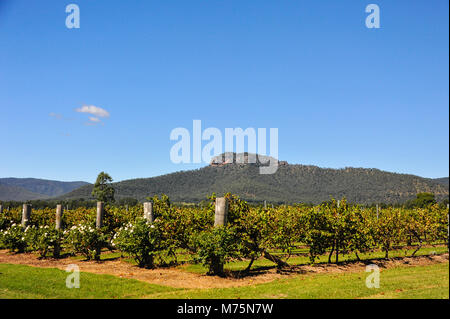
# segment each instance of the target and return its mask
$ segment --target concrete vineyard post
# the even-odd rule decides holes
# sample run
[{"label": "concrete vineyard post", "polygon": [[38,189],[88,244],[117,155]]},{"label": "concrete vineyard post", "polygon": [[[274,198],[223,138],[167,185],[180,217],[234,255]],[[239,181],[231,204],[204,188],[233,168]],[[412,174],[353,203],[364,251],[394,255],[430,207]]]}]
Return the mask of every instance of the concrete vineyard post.
[{"label": "concrete vineyard post", "polygon": [[[62,218],[63,213],[64,211],[63,206],[58,204],[56,208],[55,221],[55,229],[57,230],[61,230]],[[59,239],[58,240],[55,244],[54,249],[54,256],[55,258],[59,258],[61,249]]]},{"label": "concrete vineyard post", "polygon": [[[103,227],[104,206],[104,203],[102,202],[97,202],[97,207],[96,224],[96,228],[99,229]],[[96,260],[100,260],[101,249],[102,249],[101,243],[98,243],[96,250],[95,258]]]},{"label": "concrete vineyard post", "polygon": [[60,230],[61,229],[62,217],[64,210],[62,206],[63,205],[57,205],[56,209],[55,222],[55,228],[56,230]]},{"label": "concrete vineyard post", "polygon": [[376,211],[377,221],[379,218],[379,206],[380,205],[376,204]]},{"label": "concrete vineyard post", "polygon": [[0,203],[0,214],[3,214],[3,207]]},{"label": "concrete vineyard post", "polygon": [[30,222],[31,212],[31,205],[27,204],[23,204],[22,220],[21,225],[22,223],[22,227],[26,227],[28,226]]},{"label": "concrete vineyard post", "polygon": [[96,228],[98,229],[102,227],[103,227],[103,223],[104,207],[104,203],[102,202],[97,202],[97,207],[96,224]]},{"label": "concrete vineyard post", "polygon": [[226,198],[221,197],[223,198],[216,198],[215,211],[215,226],[224,226],[227,224],[228,208],[228,204]]},{"label": "concrete vineyard post", "polygon": [[144,205],[144,218],[148,220],[151,224],[154,220],[153,209],[153,203],[151,202],[145,202]]},{"label": "concrete vineyard post", "polygon": [[264,209],[267,209],[267,203],[265,199],[264,202]]},{"label": "concrete vineyard post", "polygon": [[[220,198],[216,198],[215,207],[215,221],[214,226],[217,227],[226,226],[227,222],[228,210],[228,203],[226,199],[227,198],[222,197]],[[223,273],[224,265],[220,260],[218,257],[214,257],[210,267],[210,273],[217,275],[222,275]]]}]

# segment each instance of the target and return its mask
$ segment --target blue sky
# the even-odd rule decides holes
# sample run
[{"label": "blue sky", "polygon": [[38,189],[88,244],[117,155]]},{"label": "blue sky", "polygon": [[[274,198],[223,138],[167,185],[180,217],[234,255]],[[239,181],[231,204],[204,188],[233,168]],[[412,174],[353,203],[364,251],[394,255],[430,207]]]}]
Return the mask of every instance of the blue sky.
[{"label": "blue sky", "polygon": [[[178,127],[192,128],[192,120],[201,120],[203,127],[230,128],[279,128],[279,158],[288,162],[338,168],[349,166],[374,168],[435,178],[449,175],[449,25],[447,0],[419,1],[328,1],[208,0],[122,1],[0,0],[0,177],[31,177],[64,180],[82,180],[93,182],[100,171],[105,170],[116,180],[150,176],[201,167],[206,164],[172,164],[169,155],[174,142],[169,139],[171,130]],[[79,4],[81,13],[81,29],[67,29],[65,6],[71,3]],[[371,3],[379,4],[381,12],[381,29],[367,29],[365,7]],[[85,106],[96,106],[107,111],[110,117],[98,118],[101,123],[89,123],[89,114],[75,111]]]}]

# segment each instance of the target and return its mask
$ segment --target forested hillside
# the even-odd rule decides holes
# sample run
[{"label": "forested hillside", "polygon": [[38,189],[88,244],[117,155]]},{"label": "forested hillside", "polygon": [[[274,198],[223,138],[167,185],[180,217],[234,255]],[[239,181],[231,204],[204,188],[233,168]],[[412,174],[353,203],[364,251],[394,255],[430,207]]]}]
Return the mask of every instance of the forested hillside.
[{"label": "forested hillside", "polygon": [[50,197],[59,196],[67,193],[89,183],[84,182],[66,182],[49,180],[30,178],[0,178],[0,200],[14,200],[21,201],[39,199],[46,199]]},{"label": "forested hillside", "polygon": [[[132,197],[142,201],[147,197],[165,193],[175,202],[198,202],[205,199],[207,195],[214,192],[220,195],[229,192],[236,194],[247,201],[265,201],[280,203],[293,203],[298,202],[319,203],[330,199],[330,197],[339,198],[346,197],[350,202],[365,203],[383,202],[390,203],[398,203],[415,198],[416,194],[422,192],[430,192],[435,194],[437,199],[441,200],[448,197],[448,187],[433,180],[412,175],[392,173],[374,169],[355,168],[335,169],[321,168],[313,166],[283,164],[274,175],[261,175],[257,164],[233,164],[213,165],[196,170],[185,171],[149,178],[127,180],[112,184],[116,190],[116,198]],[[91,198],[92,185],[86,185],[61,197],[66,199]]]}]

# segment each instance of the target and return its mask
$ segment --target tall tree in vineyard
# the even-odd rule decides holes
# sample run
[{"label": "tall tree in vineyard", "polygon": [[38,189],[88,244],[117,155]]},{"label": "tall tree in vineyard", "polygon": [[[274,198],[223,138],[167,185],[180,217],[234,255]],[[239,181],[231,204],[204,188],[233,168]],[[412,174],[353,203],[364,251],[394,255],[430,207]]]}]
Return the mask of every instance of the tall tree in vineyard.
[{"label": "tall tree in vineyard", "polygon": [[104,172],[101,172],[98,176],[93,188],[92,195],[93,196],[99,201],[104,202],[114,202],[115,189],[113,188],[111,184],[113,180],[110,175]]}]

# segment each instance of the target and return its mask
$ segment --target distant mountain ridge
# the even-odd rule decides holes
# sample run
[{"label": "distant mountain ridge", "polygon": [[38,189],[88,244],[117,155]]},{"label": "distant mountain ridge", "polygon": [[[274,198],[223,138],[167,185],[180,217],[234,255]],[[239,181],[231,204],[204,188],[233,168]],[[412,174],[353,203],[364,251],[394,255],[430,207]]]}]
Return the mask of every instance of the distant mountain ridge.
[{"label": "distant mountain ridge", "polygon": [[[332,169],[306,165],[294,165],[281,161],[276,173],[272,175],[265,175],[259,174],[259,163],[240,163],[223,161],[224,157],[212,159],[211,165],[195,170],[177,172],[156,177],[127,180],[113,184],[117,199],[131,197],[143,201],[146,197],[163,194],[167,194],[173,202],[199,202],[214,192],[219,195],[229,192],[249,201],[261,202],[265,200],[278,203],[287,203],[304,202],[319,203],[330,199],[330,197],[339,198],[346,197],[349,201],[357,203],[372,203],[376,202],[399,203],[415,198],[416,194],[420,192],[433,192],[438,200],[448,198],[449,194],[448,186],[434,180],[413,175],[393,173],[376,169],[356,168]],[[87,185],[59,197],[63,199],[91,199],[92,185]]]},{"label": "distant mountain ridge", "polygon": [[449,177],[445,177],[441,178],[437,178],[433,180],[443,185],[447,186],[448,189],[449,185]]},{"label": "distant mountain ridge", "polygon": [[8,186],[0,184],[0,200],[7,201],[23,201],[41,199],[47,199],[50,197],[44,195],[31,192],[23,188],[19,187],[12,186]]},{"label": "distant mountain ridge", "polygon": [[90,183],[80,181],[72,182],[65,182],[32,178],[0,178],[0,200],[9,201],[7,200],[22,201],[40,199],[46,199],[57,196],[63,195],[85,185]]}]

